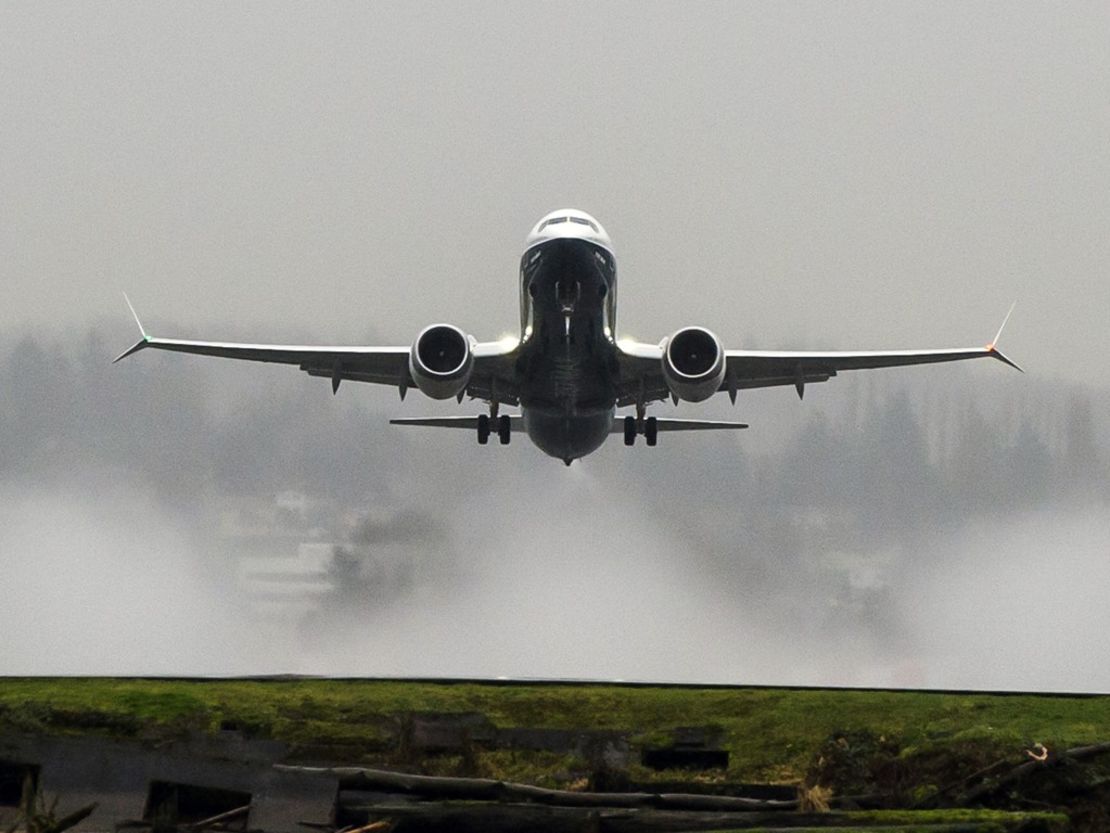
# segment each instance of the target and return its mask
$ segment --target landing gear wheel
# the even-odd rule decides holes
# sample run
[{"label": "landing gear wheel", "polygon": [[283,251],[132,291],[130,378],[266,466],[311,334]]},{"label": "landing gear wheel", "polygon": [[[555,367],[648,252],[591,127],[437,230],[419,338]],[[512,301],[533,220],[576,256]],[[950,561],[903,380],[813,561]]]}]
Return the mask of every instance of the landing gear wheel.
[{"label": "landing gear wheel", "polygon": [[657,443],[657,438],[658,426],[656,417],[648,417],[645,422],[644,434],[646,443],[649,447],[654,447]]},{"label": "landing gear wheel", "polygon": [[624,442],[626,446],[633,446],[635,442],[636,432],[636,421],[634,417],[630,416],[626,416],[624,419]]},{"label": "landing gear wheel", "polygon": [[478,416],[477,425],[477,434],[478,442],[481,446],[487,444],[491,433],[490,420],[489,416],[483,414]]},{"label": "landing gear wheel", "polygon": [[507,415],[501,415],[498,419],[498,435],[500,444],[505,445],[509,444],[511,437],[511,418]]}]

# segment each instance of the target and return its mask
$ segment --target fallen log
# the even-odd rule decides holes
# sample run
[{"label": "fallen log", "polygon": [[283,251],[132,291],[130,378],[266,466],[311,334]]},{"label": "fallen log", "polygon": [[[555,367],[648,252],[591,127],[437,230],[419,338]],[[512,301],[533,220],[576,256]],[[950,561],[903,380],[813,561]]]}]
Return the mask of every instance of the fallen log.
[{"label": "fallen log", "polygon": [[1057,765],[1066,760],[1079,761],[1110,752],[1110,742],[1079,747],[1075,747],[1058,754],[1049,754],[1047,750],[1043,757],[1038,756],[1019,765],[996,778],[989,777],[958,795],[952,803],[956,806],[966,806],[1028,776],[1036,771]]},{"label": "fallen log", "polygon": [[[433,833],[573,833],[673,833],[728,829],[732,830],[803,827],[810,828],[831,828],[848,826],[853,822],[840,813],[720,812],[665,810],[650,808],[605,809],[560,807],[534,804],[472,804],[464,802],[424,802],[415,804],[378,805],[366,809],[371,820],[378,817],[395,820],[399,829]],[[963,829],[976,830],[965,825]]]},{"label": "fallen log", "polygon": [[41,833],[61,833],[78,824],[92,814],[98,808],[98,803],[92,803],[57,820],[40,828]]},{"label": "fallen log", "polygon": [[321,768],[275,765],[276,770],[331,775],[338,779],[340,790],[373,791],[418,796],[428,799],[504,802],[525,802],[564,807],[608,808],[634,808],[647,807],[727,812],[746,811],[785,811],[797,809],[798,801],[756,799],[739,797],[676,793],[596,793],[549,789],[525,784],[488,779],[414,775],[386,770],[347,767]]},{"label": "fallen log", "polygon": [[187,825],[188,829],[197,830],[204,828],[217,825],[235,819],[248,813],[250,809],[249,804],[210,817]]},{"label": "fallen log", "polygon": [[1082,760],[1102,754],[1110,753],[1110,741],[1102,743],[1080,747],[1076,747],[1065,751],[1062,756],[1076,760]]},{"label": "fallen log", "polygon": [[389,830],[392,826],[392,819],[380,820],[358,827],[352,829],[348,828],[344,833],[376,833]]}]

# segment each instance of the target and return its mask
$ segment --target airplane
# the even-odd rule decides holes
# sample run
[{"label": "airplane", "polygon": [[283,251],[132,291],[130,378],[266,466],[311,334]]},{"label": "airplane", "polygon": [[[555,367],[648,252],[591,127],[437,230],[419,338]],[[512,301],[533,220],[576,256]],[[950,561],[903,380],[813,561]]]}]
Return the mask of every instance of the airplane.
[{"label": "airplane", "polygon": [[[993,340],[984,347],[878,352],[816,352],[725,349],[716,335],[704,327],[686,326],[656,344],[617,339],[617,266],[610,237],[596,219],[582,210],[564,209],[543,216],[528,234],[520,264],[520,336],[482,343],[452,324],[436,323],[421,329],[410,346],[302,346],[246,344],[158,338],[148,335],[125,296],[143,338],[113,361],[147,348],[254,361],[297,365],[311,376],[330,378],[334,395],[344,379],[397,387],[402,399],[411,387],[436,400],[472,398],[488,403],[488,414],[392,419],[390,424],[468,429],[485,445],[495,433],[501,445],[508,445],[513,433],[524,432],[541,451],[568,464],[597,450],[611,434],[621,434],[629,447],[641,436],[647,446],[655,446],[662,432],[745,429],[747,423],[646,416],[647,406],[666,399],[697,403],[725,391],[734,405],[739,390],[793,384],[800,399],[808,384],[827,381],[842,371],[987,358],[1021,369],[995,347],[1013,307]],[[618,418],[615,409],[634,405],[635,414]],[[518,414],[500,414],[501,405],[519,408]]]}]

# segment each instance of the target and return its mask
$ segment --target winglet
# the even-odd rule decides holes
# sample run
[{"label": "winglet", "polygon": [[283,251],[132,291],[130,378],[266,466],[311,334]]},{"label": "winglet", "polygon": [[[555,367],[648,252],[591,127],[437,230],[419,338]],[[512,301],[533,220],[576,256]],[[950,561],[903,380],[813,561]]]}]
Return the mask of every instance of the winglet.
[{"label": "winglet", "polygon": [[988,345],[988,349],[993,349],[998,342],[1006,325],[1008,322],[1016,305],[1016,299],[1011,305],[1006,315],[993,340]]},{"label": "winglet", "polygon": [[144,340],[148,339],[149,337],[144,328],[133,306],[125,292],[124,291],[123,296],[134,318]]},{"label": "winglet", "polygon": [[999,351],[996,346],[1007,323],[1016,305],[1016,299],[1011,305],[1005,317],[994,338],[985,348],[996,358],[1020,372],[1025,372],[1022,368]]},{"label": "winglet", "polygon": [[144,338],[136,343],[125,351],[112,360],[113,364],[118,362],[138,351],[148,346],[148,341]]},{"label": "winglet", "polygon": [[1024,373],[1024,369],[997,349],[998,348],[990,347],[990,352],[995,358],[1012,367],[1020,372]]},{"label": "winglet", "polygon": [[112,363],[116,363],[147,346],[150,337],[146,332],[133,306],[125,293],[123,293],[124,298],[139,328],[142,338],[141,340],[115,358]]}]

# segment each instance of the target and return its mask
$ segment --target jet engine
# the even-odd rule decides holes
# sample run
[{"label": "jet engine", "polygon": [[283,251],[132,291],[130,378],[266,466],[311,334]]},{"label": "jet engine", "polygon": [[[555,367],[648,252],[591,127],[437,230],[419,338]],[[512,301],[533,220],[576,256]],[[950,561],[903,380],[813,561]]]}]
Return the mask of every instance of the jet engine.
[{"label": "jet engine", "polygon": [[721,343],[713,333],[701,327],[687,327],[677,331],[665,343],[662,364],[663,376],[672,394],[685,401],[698,402],[706,400],[719,390],[725,374],[725,356]]},{"label": "jet engine", "polygon": [[456,327],[446,324],[437,324],[426,327],[418,334],[410,350],[409,367],[412,378],[421,392],[433,399],[446,399],[457,396],[466,388],[474,363],[471,338]]}]

